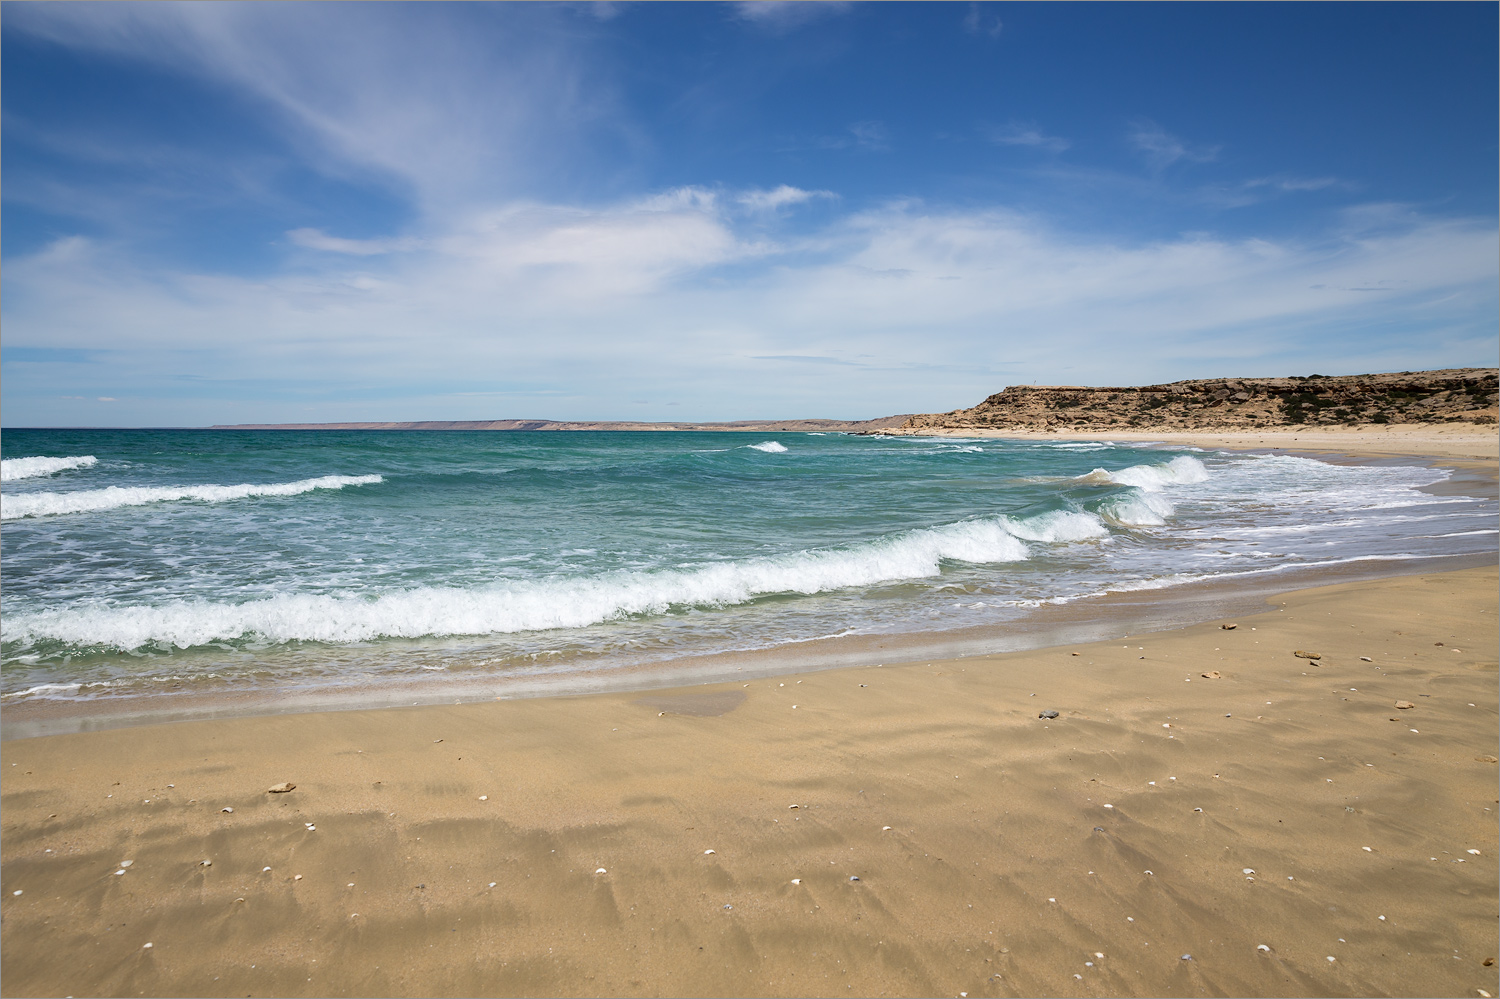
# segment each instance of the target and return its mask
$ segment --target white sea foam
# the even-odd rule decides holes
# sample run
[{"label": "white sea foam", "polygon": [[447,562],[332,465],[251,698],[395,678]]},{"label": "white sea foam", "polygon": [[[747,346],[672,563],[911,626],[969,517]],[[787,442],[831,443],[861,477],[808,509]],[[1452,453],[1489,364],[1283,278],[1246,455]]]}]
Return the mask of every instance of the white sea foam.
[{"label": "white sea foam", "polygon": [[1095,517],[1061,512],[1021,521],[1008,518],[969,521],[903,532],[846,548],[811,550],[770,557],[645,572],[624,572],[473,589],[428,587],[389,593],[372,599],[358,596],[286,595],[238,604],[182,600],[152,607],[85,606],[5,616],[4,639],[26,643],[49,639],[76,645],[134,649],[152,645],[184,648],[253,636],[273,642],[299,641],[347,642],[381,638],[498,634],[585,626],[635,615],[664,613],[675,607],[720,607],[747,602],[757,596],[781,593],[807,594],[937,576],[944,561],[990,564],[1026,560],[1029,551],[1017,535],[1044,541],[1095,537],[1104,530]]},{"label": "white sea foam", "polygon": [[1175,507],[1167,498],[1158,493],[1141,490],[1109,498],[1100,503],[1100,513],[1106,522],[1127,528],[1165,525],[1168,518],[1175,514]]},{"label": "white sea foam", "polygon": [[772,440],[750,445],[745,445],[745,447],[768,453],[783,453],[788,450],[785,446],[776,441]]},{"label": "white sea foam", "polygon": [[1132,466],[1111,472],[1098,468],[1089,475],[1102,475],[1110,482],[1131,486],[1151,492],[1158,492],[1171,485],[1190,484],[1204,482],[1209,478],[1209,472],[1200,460],[1187,456],[1180,456],[1164,464],[1145,464]]},{"label": "white sea foam", "polygon": [[346,486],[381,483],[384,479],[379,475],[330,475],[284,483],[186,486],[112,486],[99,489],[64,492],[39,492],[0,496],[0,520],[97,511],[169,501],[190,500],[213,503],[262,496],[290,496],[320,489],[340,489]]},{"label": "white sea foam", "polygon": [[0,482],[5,482],[49,475],[69,469],[89,467],[97,463],[97,457],[90,455],[58,457],[40,456],[0,460]]}]

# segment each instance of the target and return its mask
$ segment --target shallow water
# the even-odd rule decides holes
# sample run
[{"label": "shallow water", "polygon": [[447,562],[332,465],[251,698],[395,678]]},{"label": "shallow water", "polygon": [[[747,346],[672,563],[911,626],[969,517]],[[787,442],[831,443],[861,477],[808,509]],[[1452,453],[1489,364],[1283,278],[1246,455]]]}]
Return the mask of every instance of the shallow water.
[{"label": "shallow water", "polygon": [[1449,473],[1421,465],[1341,466],[1300,457],[1100,443],[860,437],[833,434],[190,431],[7,431],[0,508],[4,577],[0,678],[5,702],[98,700],[152,691],[365,688],[441,675],[474,678],[594,672],[840,636],[896,635],[978,627],[1023,629],[1033,609],[1118,592],[1392,560],[1416,563],[1495,551],[1496,505],[1489,499],[1430,492]]}]

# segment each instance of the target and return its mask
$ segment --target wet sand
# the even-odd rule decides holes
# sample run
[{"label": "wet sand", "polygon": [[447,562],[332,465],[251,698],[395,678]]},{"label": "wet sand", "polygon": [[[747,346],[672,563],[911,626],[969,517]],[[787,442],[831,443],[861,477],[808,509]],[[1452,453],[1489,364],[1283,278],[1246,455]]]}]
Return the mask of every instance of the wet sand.
[{"label": "wet sand", "polygon": [[850,668],[677,690],[178,723],[7,741],[0,770],[0,985],[5,995],[1386,995],[1497,995],[1497,939],[1497,571],[1493,568],[1336,585],[1281,595],[1228,632],[1212,621],[1169,632],[1012,654]]}]

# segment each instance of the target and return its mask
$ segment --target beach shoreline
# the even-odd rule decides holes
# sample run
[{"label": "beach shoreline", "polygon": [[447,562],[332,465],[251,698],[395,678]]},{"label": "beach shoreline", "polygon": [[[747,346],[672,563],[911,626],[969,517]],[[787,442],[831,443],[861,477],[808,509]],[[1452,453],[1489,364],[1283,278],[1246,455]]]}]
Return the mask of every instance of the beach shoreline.
[{"label": "beach shoreline", "polygon": [[930,994],[1468,994],[1495,987],[1495,915],[1496,569],[1347,583],[1283,594],[1257,614],[1131,638],[948,661],[857,667],[685,689],[156,725],[9,741],[1,776],[5,994]]},{"label": "beach shoreline", "polygon": [[[0,950],[5,994],[549,995],[553,994],[1388,995],[1497,993],[1496,874],[1497,615],[1499,575],[1493,564],[1434,573],[1374,566],[1372,575],[1310,587],[1288,580],[1229,600],[1219,585],[1183,620],[1131,618],[1141,629],[1082,640],[1058,626],[1032,647],[899,661],[899,650],[869,648],[817,671],[767,670],[712,682],[667,673],[636,688],[359,710],[264,712],[8,739],[0,772]],[[1491,490],[1495,465],[1473,441],[1425,459],[1467,471],[1466,489]],[[1163,591],[1124,595],[1144,612]]]},{"label": "beach shoreline", "polygon": [[[451,672],[421,672],[409,679],[387,677],[372,686],[353,678],[281,689],[277,685],[170,688],[141,695],[6,699],[0,740],[137,725],[262,715],[462,703],[508,698],[636,691],[802,673],[879,661],[892,663],[1034,649],[1097,639],[1117,633],[1169,630],[1223,615],[1250,611],[1263,598],[1287,589],[1488,564],[1473,557],[1445,557],[1425,560],[1371,562],[1273,572],[1218,578],[1138,592],[1110,592],[1074,602],[1036,607],[1021,620],[986,626],[835,636],[725,652],[616,663],[585,657],[575,665],[498,672],[456,665]],[[1231,434],[1121,432],[1067,436],[1048,432],[921,435],[1043,440],[1114,441],[1302,455],[1333,463],[1371,464],[1420,462],[1450,470],[1452,478],[1427,490],[1496,498],[1495,436],[1446,426],[1381,428],[1377,437],[1354,431],[1310,434],[1300,429]]]}]

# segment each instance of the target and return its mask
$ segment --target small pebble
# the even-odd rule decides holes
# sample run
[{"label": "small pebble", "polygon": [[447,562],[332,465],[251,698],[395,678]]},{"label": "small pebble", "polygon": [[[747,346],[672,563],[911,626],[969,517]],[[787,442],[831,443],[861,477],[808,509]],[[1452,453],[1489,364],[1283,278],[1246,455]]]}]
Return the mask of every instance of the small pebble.
[{"label": "small pebble", "polygon": [[1189,961],[1193,959],[1191,953],[1185,953],[1180,956],[1180,960]]},{"label": "small pebble", "polygon": [[200,862],[200,866],[206,866],[204,867],[212,866],[212,859],[206,859]]},{"label": "small pebble", "polygon": [[1312,660],[1321,660],[1321,654],[1301,650],[1293,651],[1293,655],[1297,657]]},{"label": "small pebble", "polygon": [[479,796],[478,800],[483,801],[487,801],[489,796],[485,795],[480,795],[482,796]]},{"label": "small pebble", "polygon": [[1237,624],[1233,623],[1227,623],[1225,624],[1221,624],[1221,630],[1234,630],[1237,628]]},{"label": "small pebble", "polygon": [[1361,661],[1369,662],[1373,662],[1371,657],[1360,656],[1362,657],[1359,657]]},{"label": "small pebble", "polygon": [[294,881],[299,881],[303,879],[302,875],[299,874],[294,876]]},{"label": "small pebble", "polygon": [[1397,709],[1405,710],[1415,708],[1415,703],[1407,700],[1398,700],[1394,702]]},{"label": "small pebble", "polygon": [[1041,719],[1054,719],[1059,717],[1059,711],[1048,709],[1040,712],[1038,716]]},{"label": "small pebble", "polygon": [[267,789],[267,793],[286,793],[295,789],[296,785],[289,782],[283,782],[272,786]]},{"label": "small pebble", "polygon": [[19,896],[23,894],[23,890],[16,890],[12,892],[13,896]]}]

